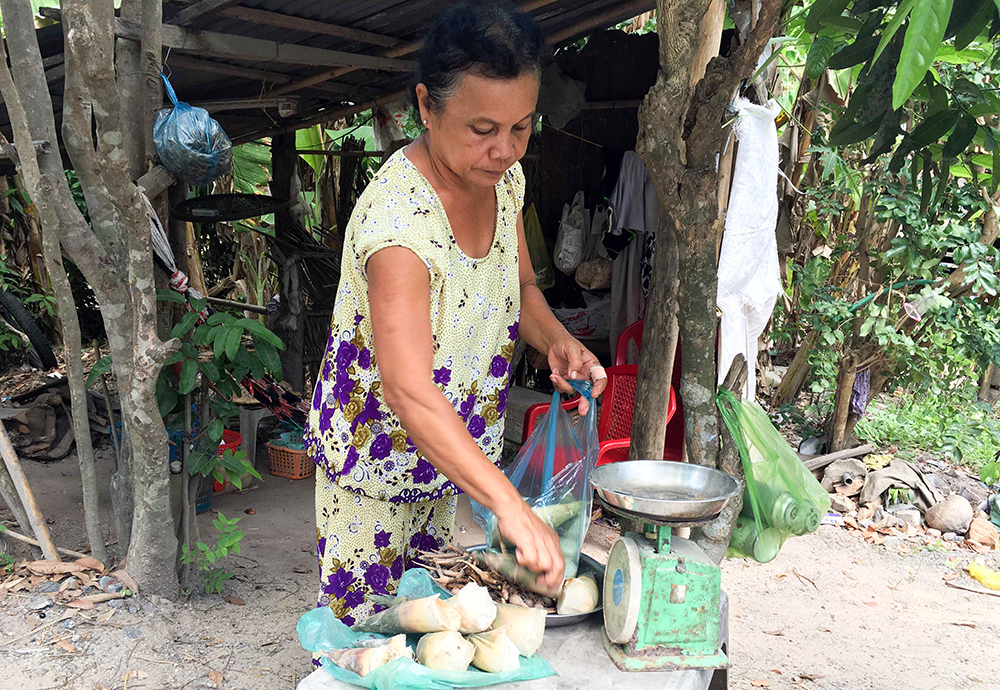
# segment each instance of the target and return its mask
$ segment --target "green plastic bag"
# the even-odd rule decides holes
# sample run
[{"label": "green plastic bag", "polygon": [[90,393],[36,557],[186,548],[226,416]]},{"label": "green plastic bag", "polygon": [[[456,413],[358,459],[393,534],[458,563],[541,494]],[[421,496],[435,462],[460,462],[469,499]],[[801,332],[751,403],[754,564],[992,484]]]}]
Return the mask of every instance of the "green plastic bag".
[{"label": "green plastic bag", "polygon": [[[472,667],[466,672],[449,672],[433,670],[408,659],[396,660],[362,677],[350,671],[340,668],[328,659],[322,658],[322,667],[338,680],[362,687],[378,690],[416,690],[420,689],[445,690],[457,687],[480,687],[495,684],[530,680],[555,675],[555,671],[547,661],[537,654],[531,658],[521,657],[521,668],[515,671],[494,674],[481,671]],[[319,607],[301,616],[296,628],[302,647],[309,651],[316,652],[350,647],[360,641],[387,638],[383,635],[355,632],[336,618],[330,607]],[[415,598],[439,594],[444,599],[450,598],[451,593],[435,584],[426,571],[415,569],[403,573],[397,592],[397,596]],[[407,643],[415,649],[420,634],[408,636]]]},{"label": "green plastic bag", "polygon": [[749,557],[763,563],[773,560],[788,536],[800,536],[815,531],[831,506],[829,495],[802,462],[757,403],[739,399],[728,390],[720,389],[716,400],[724,421],[738,446],[746,479],[743,508],[734,530],[728,553],[729,557]]}]

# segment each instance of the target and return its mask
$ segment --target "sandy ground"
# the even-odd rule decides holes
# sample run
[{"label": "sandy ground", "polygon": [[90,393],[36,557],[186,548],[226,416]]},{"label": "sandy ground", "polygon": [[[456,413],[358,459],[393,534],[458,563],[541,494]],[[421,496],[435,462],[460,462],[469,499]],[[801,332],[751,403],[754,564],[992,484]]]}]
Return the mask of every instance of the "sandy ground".
[{"label": "sandy ground", "polygon": [[[819,533],[789,541],[775,562],[765,565],[730,560],[723,566],[723,584],[731,599],[731,688],[814,688],[818,690],[909,690],[996,687],[1000,669],[1000,598],[948,588],[942,578],[973,555],[968,551],[888,550],[835,527],[823,527]],[[105,603],[61,621],[67,611],[51,607],[42,621],[25,608],[32,595],[14,592],[0,606],[0,687],[21,690],[141,690],[211,688],[221,673],[223,688],[252,690],[291,689],[310,670],[309,655],[300,648],[294,631],[298,618],[313,605],[316,586],[311,479],[296,482],[265,475],[261,487],[245,493],[216,496],[213,507],[230,517],[239,516],[246,534],[243,555],[235,558],[236,579],[226,593],[246,601],[241,607],[216,596],[197,595],[174,602],[137,597],[115,610]],[[25,468],[57,543],[76,550],[85,546],[77,466],[73,455],[63,461],[45,465],[27,460]],[[106,486],[110,458],[102,454],[101,485]],[[52,643],[64,637],[77,651],[70,654]],[[459,538],[472,543],[476,529],[460,529]],[[106,531],[113,523],[108,513],[103,516]],[[955,582],[976,584],[963,574]],[[209,514],[202,516],[203,528],[209,528]],[[17,555],[28,556],[28,550],[14,548]]]}]

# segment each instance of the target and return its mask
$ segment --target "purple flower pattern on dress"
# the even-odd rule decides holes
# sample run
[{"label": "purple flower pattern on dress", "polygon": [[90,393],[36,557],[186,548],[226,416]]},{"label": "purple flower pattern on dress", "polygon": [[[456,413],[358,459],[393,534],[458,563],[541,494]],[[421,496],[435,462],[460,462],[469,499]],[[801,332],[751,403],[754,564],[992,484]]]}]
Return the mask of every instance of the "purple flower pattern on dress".
[{"label": "purple flower pattern on dress", "polygon": [[373,593],[378,594],[383,594],[387,593],[390,575],[389,568],[376,562],[368,566],[364,576],[366,583]]},{"label": "purple flower pattern on dress", "polygon": [[348,588],[355,582],[355,575],[341,567],[329,576],[327,583],[323,588],[324,593],[328,594],[337,599],[344,597]]},{"label": "purple flower pattern on dress", "polygon": [[507,405],[508,399],[508,387],[504,386],[498,393],[497,412],[501,417],[504,413]]},{"label": "purple flower pattern on dress", "polygon": [[366,370],[370,368],[371,362],[371,351],[366,347],[361,350],[358,359],[359,366]]},{"label": "purple flower pattern on dress", "polygon": [[451,375],[451,370],[445,367],[442,367],[434,370],[434,385],[447,385],[450,383]]},{"label": "purple flower pattern on dress", "polygon": [[374,542],[374,546],[377,548],[387,548],[390,544],[390,539],[391,535],[387,531],[382,530],[375,533]]},{"label": "purple flower pattern on dress", "polygon": [[351,426],[352,433],[356,430],[359,425],[366,424],[371,421],[381,421],[383,417],[378,401],[372,392],[369,391],[365,400],[362,410],[354,420]]},{"label": "purple flower pattern on dress", "polygon": [[507,327],[507,331],[508,329],[509,337],[510,341],[513,341],[517,339],[519,328],[519,324],[516,320],[513,325]]},{"label": "purple flower pattern on dress", "polygon": [[490,371],[491,375],[497,378],[504,376],[507,372],[508,362],[504,357],[497,355],[492,359]]},{"label": "purple flower pattern on dress", "polygon": [[430,484],[437,476],[437,472],[433,465],[424,459],[419,457],[415,466],[411,471],[414,483],[419,484]]},{"label": "purple flower pattern on dress", "polygon": [[344,464],[340,474],[345,475],[349,475],[356,465],[359,457],[357,449],[352,445],[347,452]]},{"label": "purple flower pattern on dress", "polygon": [[392,440],[388,435],[383,433],[378,435],[372,442],[370,446],[370,452],[372,457],[378,459],[386,459],[392,450]]},{"label": "purple flower pattern on dress", "polygon": [[355,609],[364,603],[364,593],[360,589],[356,589],[347,593],[344,598],[344,606],[348,609]]},{"label": "purple flower pattern on dress", "polygon": [[485,431],[486,425],[484,418],[478,415],[473,415],[468,424],[468,429],[473,438],[480,438]]},{"label": "purple flower pattern on dress", "polygon": [[346,372],[351,366],[357,358],[359,353],[357,346],[350,342],[345,340],[340,343],[337,353],[336,359],[338,370]]},{"label": "purple flower pattern on dress", "polygon": [[335,398],[342,405],[347,405],[350,400],[350,395],[355,386],[354,382],[345,371],[337,371],[334,386],[332,391]]},{"label": "purple flower pattern on dress", "polygon": [[437,538],[429,534],[425,534],[421,536],[420,545],[420,551],[434,551],[440,546],[439,542]]},{"label": "purple flower pattern on dress", "polygon": [[459,411],[459,415],[463,421],[467,422],[475,406],[476,398],[475,393],[470,393],[466,399],[461,405]]}]

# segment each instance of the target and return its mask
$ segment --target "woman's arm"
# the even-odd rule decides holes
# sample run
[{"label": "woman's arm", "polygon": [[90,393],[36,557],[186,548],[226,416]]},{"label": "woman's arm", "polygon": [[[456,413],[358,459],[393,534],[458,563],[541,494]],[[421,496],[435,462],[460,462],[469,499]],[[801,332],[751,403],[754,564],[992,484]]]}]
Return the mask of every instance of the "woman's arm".
[{"label": "woman's arm", "polygon": [[[597,358],[569,333],[555,317],[535,282],[535,275],[527,247],[523,219],[519,213],[517,222],[519,272],[521,303],[521,313],[519,329],[519,336],[537,350],[547,355],[552,374],[551,380],[559,390],[566,393],[575,392],[564,379],[590,378],[593,385],[592,396],[596,398],[602,393],[607,383],[606,375]],[[580,414],[587,414],[587,402],[581,399]]]},{"label": "woman's arm", "polygon": [[385,402],[399,418],[410,437],[423,454],[436,468],[475,500],[487,507],[497,516],[499,529],[516,546],[518,561],[527,568],[542,575],[547,585],[554,589],[561,581],[564,565],[557,535],[533,513],[506,477],[481,451],[453,407],[433,383],[433,342],[429,316],[430,300],[428,271],[422,261],[407,248],[389,247],[376,252],[367,262],[371,320],[376,354]]}]

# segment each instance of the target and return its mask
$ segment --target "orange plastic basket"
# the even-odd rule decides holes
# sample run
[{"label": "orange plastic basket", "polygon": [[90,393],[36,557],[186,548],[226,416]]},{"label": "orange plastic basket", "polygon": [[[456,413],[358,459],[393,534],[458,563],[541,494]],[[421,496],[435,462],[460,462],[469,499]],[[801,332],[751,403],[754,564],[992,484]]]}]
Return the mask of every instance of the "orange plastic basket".
[{"label": "orange plastic basket", "polygon": [[296,450],[268,443],[268,459],[269,471],[271,475],[292,479],[302,479],[314,476],[316,465],[308,456],[306,450]]}]

